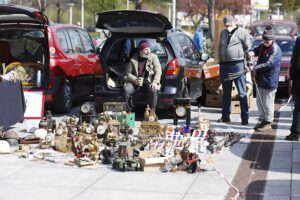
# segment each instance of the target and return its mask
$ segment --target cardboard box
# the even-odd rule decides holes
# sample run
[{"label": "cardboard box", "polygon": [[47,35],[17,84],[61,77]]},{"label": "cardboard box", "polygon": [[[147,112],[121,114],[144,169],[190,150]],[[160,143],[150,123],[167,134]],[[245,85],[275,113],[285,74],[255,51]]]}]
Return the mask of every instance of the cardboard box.
[{"label": "cardboard box", "polygon": [[[234,81],[233,83],[232,90],[231,97],[232,95],[232,100],[237,100],[239,99],[237,87],[236,88]],[[246,92],[248,97],[252,95],[253,95],[253,85],[250,83],[246,83]],[[218,87],[218,91],[217,93],[221,95],[223,95],[223,91],[222,86],[221,84],[219,88]]]},{"label": "cardboard box", "polygon": [[216,77],[219,77],[219,73],[220,67],[217,63],[217,65],[208,66],[204,66],[203,69],[204,75],[204,79],[208,79]]},{"label": "cardboard box", "polygon": [[184,71],[185,76],[188,78],[201,78],[202,76],[202,68],[185,68]]},{"label": "cardboard box", "polygon": [[[206,94],[206,106],[220,108],[222,108],[222,95],[216,94]],[[231,105],[231,113],[241,113],[240,107],[240,103],[239,100],[232,100]],[[248,97],[248,104],[250,110],[253,106],[253,95],[249,96]]]},{"label": "cardboard box", "polygon": [[[231,94],[232,100],[237,100],[238,98],[238,92],[237,87],[236,87],[234,82],[233,82]],[[223,95],[223,89],[221,84],[218,89],[218,92],[216,92],[220,95]]]},{"label": "cardboard box", "polygon": [[141,151],[139,154],[139,161],[141,166],[141,170],[146,171],[159,171],[161,167],[165,167],[166,157],[151,157],[149,156],[153,155],[153,151]]},{"label": "cardboard box", "polygon": [[[123,114],[123,117],[122,115],[118,115],[117,118],[120,124],[123,124],[124,121],[126,121],[126,123],[130,126],[128,127],[134,128],[135,126],[135,113],[126,113],[128,114]],[[122,121],[123,119],[123,122]]]},{"label": "cardboard box", "polygon": [[222,107],[222,95],[216,94],[206,94],[206,106],[220,108]]},{"label": "cardboard box", "polygon": [[[231,113],[236,114],[241,113],[240,103],[239,100],[233,100],[231,103]],[[253,95],[249,96],[248,97],[248,103],[249,111],[253,106]]]},{"label": "cardboard box", "polygon": [[219,76],[217,77],[206,79],[204,79],[204,83],[206,90],[207,90],[211,93],[217,93],[218,90],[221,84]]}]

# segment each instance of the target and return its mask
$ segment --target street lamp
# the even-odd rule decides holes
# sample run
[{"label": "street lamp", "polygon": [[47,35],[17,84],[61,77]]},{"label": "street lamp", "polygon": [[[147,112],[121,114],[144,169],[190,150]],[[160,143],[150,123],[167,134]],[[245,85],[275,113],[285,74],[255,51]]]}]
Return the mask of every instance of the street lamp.
[{"label": "street lamp", "polygon": [[276,9],[277,7],[277,17],[279,20],[280,16],[280,9],[283,4],[281,3],[277,3],[273,4]]},{"label": "street lamp", "polygon": [[81,27],[84,28],[84,0],[81,0]]},{"label": "street lamp", "polygon": [[74,24],[72,22],[72,18],[73,14],[72,13],[72,9],[75,4],[73,3],[69,3],[67,4],[69,7],[69,11],[70,17],[69,15],[70,20],[70,24]]},{"label": "street lamp", "polygon": [[172,17],[172,25],[174,29],[176,25],[176,0],[172,0],[172,9],[173,13],[172,11],[173,16]]},{"label": "street lamp", "polygon": [[172,3],[167,3],[168,9],[168,18],[171,23],[172,20]]}]

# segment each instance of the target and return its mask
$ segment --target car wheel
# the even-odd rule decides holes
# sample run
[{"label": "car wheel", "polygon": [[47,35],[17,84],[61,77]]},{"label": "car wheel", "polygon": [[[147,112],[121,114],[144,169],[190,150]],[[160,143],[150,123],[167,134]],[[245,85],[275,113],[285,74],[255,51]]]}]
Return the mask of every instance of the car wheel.
[{"label": "car wheel", "polygon": [[68,80],[66,80],[62,88],[61,93],[54,106],[54,110],[56,113],[60,113],[63,114],[67,113],[71,110],[72,106],[72,92],[71,85]]}]

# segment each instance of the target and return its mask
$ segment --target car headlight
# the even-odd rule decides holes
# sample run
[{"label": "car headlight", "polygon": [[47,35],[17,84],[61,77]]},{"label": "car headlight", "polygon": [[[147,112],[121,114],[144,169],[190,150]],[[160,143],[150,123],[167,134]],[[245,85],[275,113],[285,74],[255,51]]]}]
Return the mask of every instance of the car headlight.
[{"label": "car headlight", "polygon": [[187,110],[185,106],[179,105],[177,106],[176,107],[175,111],[177,116],[182,117],[186,116],[187,112]]}]

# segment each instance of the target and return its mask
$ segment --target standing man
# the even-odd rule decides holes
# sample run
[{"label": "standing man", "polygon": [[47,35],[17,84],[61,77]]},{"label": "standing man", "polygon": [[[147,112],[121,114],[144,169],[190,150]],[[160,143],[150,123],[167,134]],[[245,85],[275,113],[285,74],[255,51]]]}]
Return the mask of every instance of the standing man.
[{"label": "standing man", "polygon": [[199,52],[202,52],[203,50],[203,41],[202,32],[200,31],[200,27],[195,33],[194,36],[193,41],[194,39],[194,43],[195,43],[197,48]]},{"label": "standing man", "polygon": [[247,125],[249,116],[248,105],[246,91],[246,75],[244,74],[237,78],[232,80],[223,80],[227,78],[229,73],[237,73],[243,71],[245,68],[245,54],[247,54],[251,46],[250,35],[244,29],[239,27],[236,25],[232,16],[229,15],[224,17],[223,21],[224,23],[225,29],[223,29],[220,35],[219,52],[220,76],[221,81],[223,89],[223,98],[222,117],[217,122],[230,122],[231,104],[231,99],[232,83],[234,82],[237,88],[239,95],[241,110],[241,120],[242,125]]},{"label": "standing man", "polygon": [[271,125],[273,121],[274,117],[274,102],[279,80],[280,65],[282,54],[280,47],[274,42],[275,35],[273,30],[271,26],[267,26],[263,33],[262,39],[263,39],[262,43],[252,51],[248,52],[250,57],[257,56],[257,65],[254,66],[255,76],[257,86],[256,97],[257,104],[259,116],[261,123],[254,128],[258,131],[264,131],[272,128]]},{"label": "standing man", "polygon": [[292,141],[299,140],[300,138],[300,37],[298,37],[296,41],[296,45],[295,45],[291,59],[290,76],[291,81],[292,79],[292,93],[294,101],[293,119],[291,128],[290,129],[290,135],[286,136],[286,140],[290,140]]},{"label": "standing man", "polygon": [[127,81],[125,84],[124,88],[127,110],[131,110],[134,106],[132,103],[132,94],[138,90],[143,90],[147,92],[148,96],[148,103],[153,111],[155,111],[157,102],[157,92],[160,88],[160,83],[162,72],[161,65],[158,58],[156,54],[151,53],[150,44],[146,41],[141,41],[138,46],[138,53],[133,56],[130,60],[128,66],[127,77]]}]

